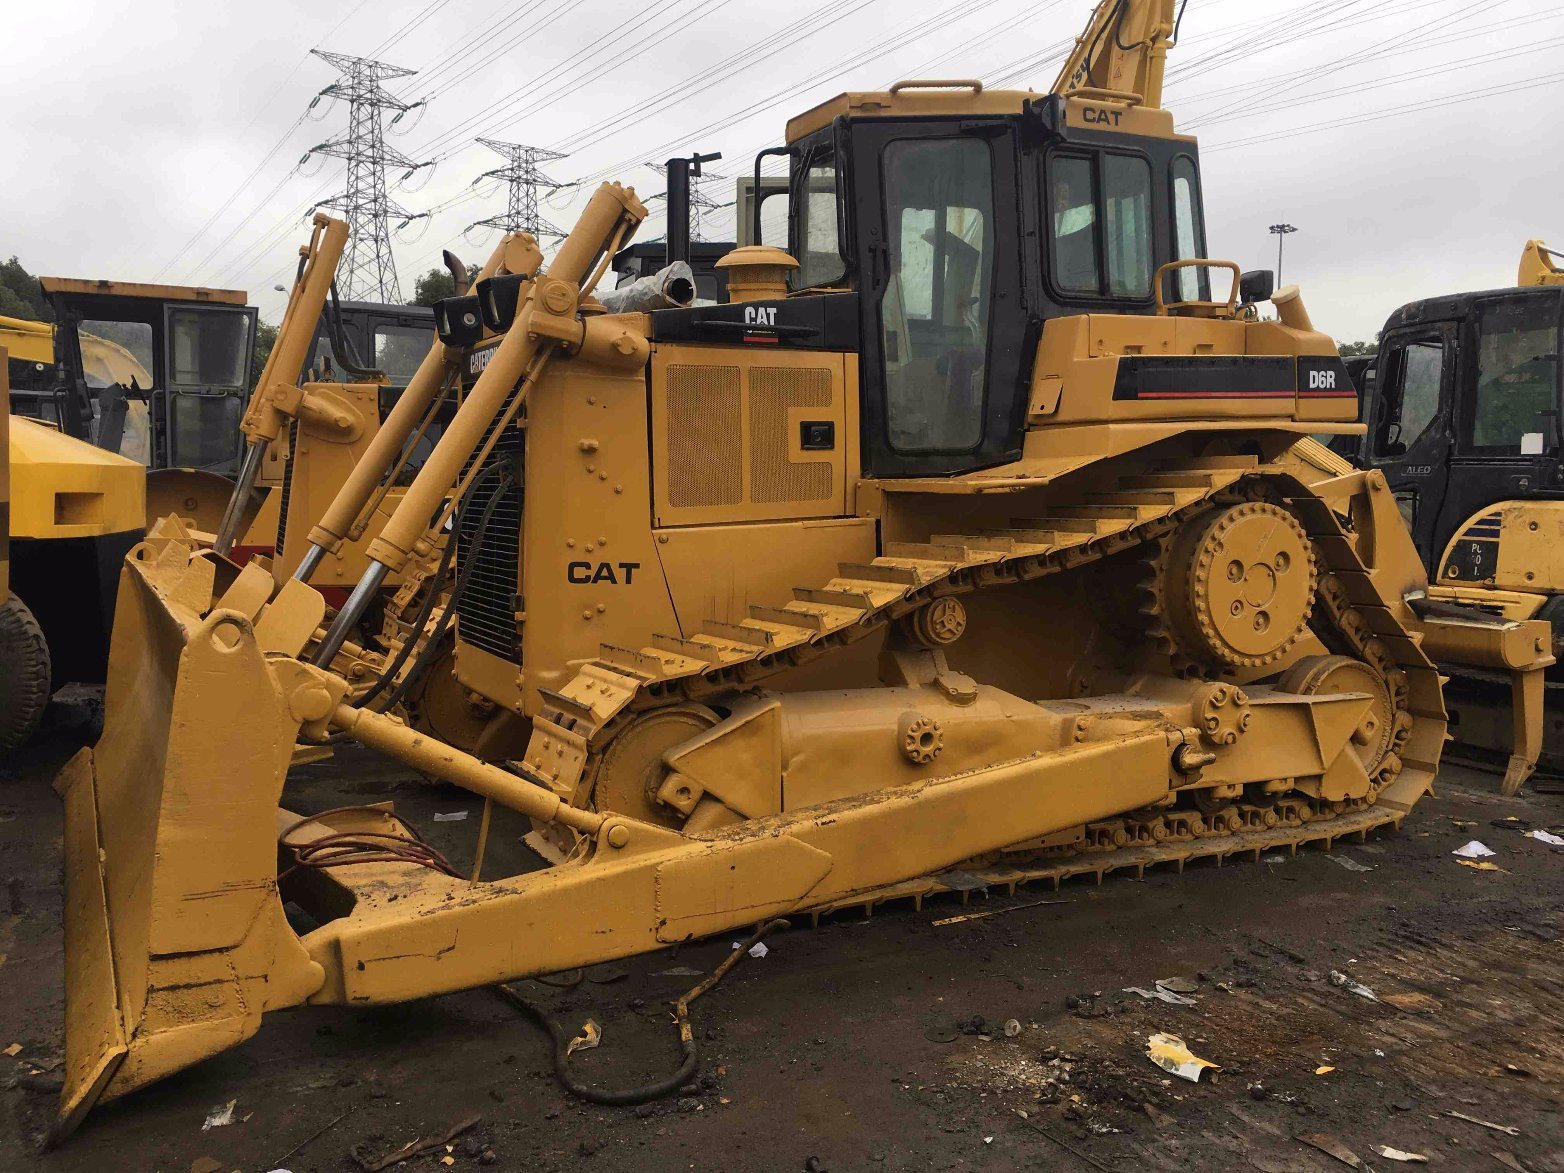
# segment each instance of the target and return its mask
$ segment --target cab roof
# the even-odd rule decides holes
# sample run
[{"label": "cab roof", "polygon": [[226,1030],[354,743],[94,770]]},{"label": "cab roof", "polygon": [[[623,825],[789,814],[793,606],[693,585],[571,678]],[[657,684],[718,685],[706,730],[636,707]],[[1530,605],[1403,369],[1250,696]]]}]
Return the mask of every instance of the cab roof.
[{"label": "cab roof", "polygon": [[[840,94],[789,120],[786,127],[786,143],[791,144],[830,125],[838,117],[861,118],[914,118],[978,116],[1019,116],[1029,102],[1050,96],[1033,90],[989,90],[976,80],[900,81],[885,91],[852,91]],[[1123,102],[1072,95],[1064,99],[1064,125],[1071,130],[1109,131],[1192,142],[1192,136],[1176,134],[1170,110],[1135,106]]]},{"label": "cab roof", "polygon": [[1560,297],[1562,291],[1557,287],[1510,287],[1497,289],[1471,291],[1422,299],[1404,304],[1393,312],[1385,324],[1385,330],[1433,322],[1464,319],[1470,313],[1477,302],[1503,296],[1531,295]]},{"label": "cab roof", "polygon": [[238,290],[115,281],[102,279],[88,279],[41,276],[39,282],[46,295],[58,294],[129,298],[153,300],[246,306],[248,302],[247,291]]}]

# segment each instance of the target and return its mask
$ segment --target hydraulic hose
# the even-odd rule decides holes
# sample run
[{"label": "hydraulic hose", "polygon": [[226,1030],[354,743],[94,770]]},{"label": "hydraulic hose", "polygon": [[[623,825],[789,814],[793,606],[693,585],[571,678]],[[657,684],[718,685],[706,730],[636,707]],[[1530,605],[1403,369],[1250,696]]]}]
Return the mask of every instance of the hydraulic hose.
[{"label": "hydraulic hose", "polygon": [[[499,482],[479,517],[472,541],[474,549],[481,544],[502,494],[515,483],[508,464],[502,464],[485,471],[474,482],[456,517],[435,577],[405,640],[393,661],[365,694],[354,703],[356,707],[365,707],[375,699],[398,674],[417,643],[417,633],[423,630],[438,598],[437,584],[444,580],[454,556],[463,518],[471,507],[479,489],[489,478],[498,476]],[[432,663],[434,652],[449,626],[457,604],[466,591],[477,560],[468,558],[453,585],[435,632],[425,641],[418,661],[378,711],[384,712],[394,708]]]}]

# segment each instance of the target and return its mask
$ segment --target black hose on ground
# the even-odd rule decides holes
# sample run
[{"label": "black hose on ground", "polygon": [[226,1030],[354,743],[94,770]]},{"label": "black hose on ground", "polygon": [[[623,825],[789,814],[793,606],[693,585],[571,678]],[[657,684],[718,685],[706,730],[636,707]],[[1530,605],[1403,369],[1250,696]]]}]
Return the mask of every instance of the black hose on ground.
[{"label": "black hose on ground", "polygon": [[626,1089],[595,1088],[581,1082],[569,1070],[568,1050],[571,1036],[539,1006],[503,983],[489,987],[495,994],[527,1015],[547,1033],[551,1041],[553,1066],[556,1079],[567,1092],[587,1102],[612,1106],[634,1106],[667,1096],[687,1084],[698,1070],[699,1057],[689,1017],[689,1005],[713,988],[749,954],[749,950],[771,932],[790,926],[784,918],[763,923],[743,944],[733,950],[712,973],[674,1003],[673,1010],[679,1033],[682,1062],[673,1073],[659,1080]]}]

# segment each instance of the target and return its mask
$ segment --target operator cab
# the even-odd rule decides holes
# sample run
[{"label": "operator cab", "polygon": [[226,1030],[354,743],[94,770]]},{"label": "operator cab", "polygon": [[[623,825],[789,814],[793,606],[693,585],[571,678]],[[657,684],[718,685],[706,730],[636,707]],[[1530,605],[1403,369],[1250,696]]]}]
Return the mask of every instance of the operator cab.
[{"label": "operator cab", "polygon": [[[791,281],[792,294],[855,293],[862,382],[863,465],[871,476],[949,475],[1015,460],[1021,452],[1034,355],[1047,318],[1082,313],[1155,314],[1154,276],[1166,262],[1206,256],[1196,142],[1173,133],[1169,112],[1118,102],[1013,91],[986,91],[977,82],[902,83],[887,93],[848,93],[789,122],[789,250],[800,264]],[[1207,271],[1187,267],[1166,275],[1165,302],[1210,301]]]},{"label": "operator cab", "polygon": [[1432,565],[1460,524],[1484,507],[1510,498],[1564,498],[1564,461],[1561,457],[1560,329],[1564,321],[1564,287],[1492,290],[1428,299],[1403,305],[1385,322],[1377,356],[1359,380],[1367,433],[1355,455],[1359,464],[1384,471],[1426,563]]},{"label": "operator cab", "polygon": [[191,468],[233,477],[237,470],[242,438],[238,429],[247,394],[258,314],[241,291],[48,277],[39,278],[56,318],[54,380],[48,392],[35,398],[33,414],[57,423],[68,434],[141,462],[150,469]]}]

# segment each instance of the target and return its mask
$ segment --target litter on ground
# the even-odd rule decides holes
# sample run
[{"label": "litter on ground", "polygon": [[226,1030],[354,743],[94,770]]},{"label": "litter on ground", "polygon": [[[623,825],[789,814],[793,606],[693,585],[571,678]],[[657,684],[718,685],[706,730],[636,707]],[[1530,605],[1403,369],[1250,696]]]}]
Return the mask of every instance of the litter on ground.
[{"label": "litter on ground", "polygon": [[1401,1150],[1390,1146],[1381,1145],[1376,1147],[1376,1152],[1381,1156],[1389,1160],[1405,1163],[1428,1163],[1429,1158],[1423,1154]]},{"label": "litter on ground", "polygon": [[567,1058],[578,1050],[586,1050],[593,1049],[599,1046],[601,1041],[601,1029],[593,1020],[589,1019],[584,1023],[581,1033],[572,1039],[567,1046],[566,1051]]},{"label": "litter on ground", "polygon": [[1504,1125],[1483,1120],[1455,1110],[1447,1110],[1446,1115],[1453,1118],[1477,1125],[1490,1130],[1499,1132],[1512,1136],[1520,1136],[1520,1130],[1516,1127]]},{"label": "litter on ground", "polygon": [[1159,1000],[1172,1004],[1191,1006],[1196,1004],[1195,1000],[1158,986],[1150,989],[1136,986],[1123,988],[1123,992],[1134,993],[1145,999],[1152,999]]},{"label": "litter on ground", "polygon": [[1368,872],[1374,870],[1372,866],[1363,864],[1345,855],[1332,854],[1327,857],[1333,862],[1347,870],[1357,872]]},{"label": "litter on ground", "polygon": [[1213,1072],[1221,1070],[1218,1065],[1194,1055],[1180,1038],[1163,1032],[1149,1036],[1146,1055],[1158,1066],[1171,1074],[1191,1082],[1199,1082],[1202,1072],[1209,1068]]},{"label": "litter on ground", "polygon": [[1334,986],[1345,989],[1349,992],[1371,1001],[1379,1001],[1372,989],[1351,979],[1348,975],[1340,971],[1332,970],[1329,976],[1330,983]]},{"label": "litter on ground", "polygon": [[1293,1138],[1302,1143],[1308,1145],[1355,1169],[1364,1170],[1370,1168],[1338,1139],[1327,1134],[1317,1133],[1300,1135]]},{"label": "litter on ground", "polygon": [[1454,850],[1451,854],[1466,859],[1480,859],[1495,856],[1497,853],[1479,841],[1474,839],[1468,842],[1461,847]]},{"label": "litter on ground", "polygon": [[218,1127],[230,1125],[234,1122],[234,1114],[237,1100],[230,1100],[225,1104],[216,1106],[210,1109],[202,1125],[202,1132]]}]

